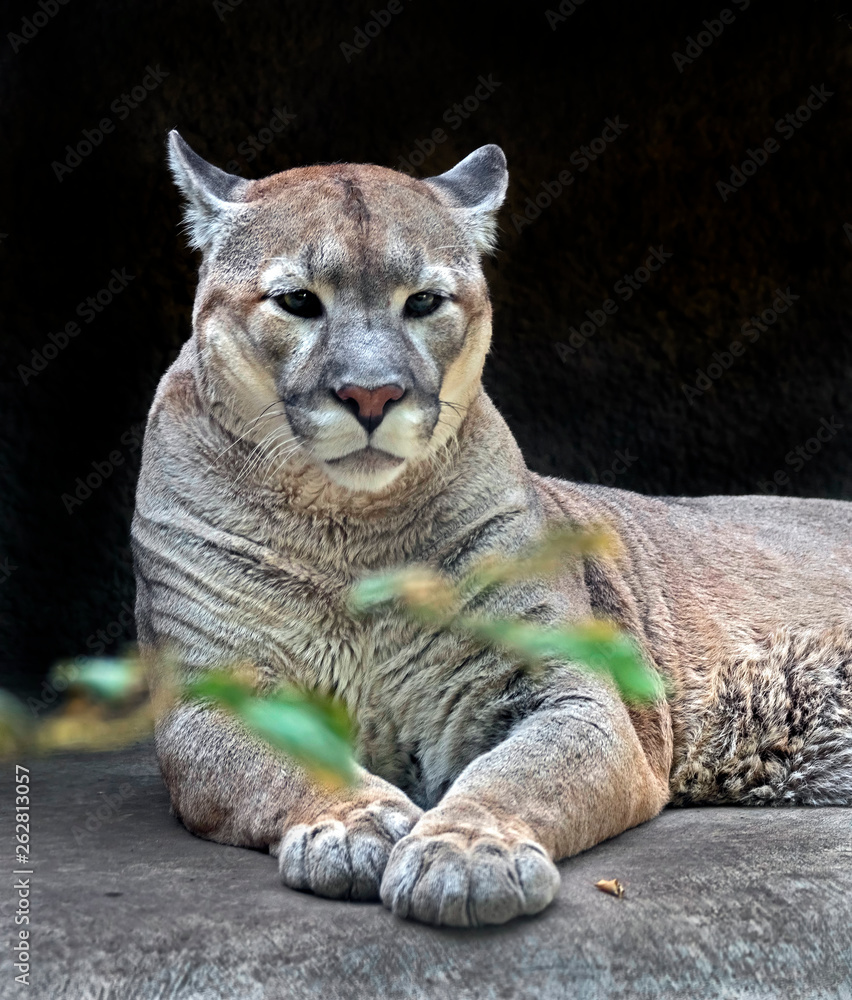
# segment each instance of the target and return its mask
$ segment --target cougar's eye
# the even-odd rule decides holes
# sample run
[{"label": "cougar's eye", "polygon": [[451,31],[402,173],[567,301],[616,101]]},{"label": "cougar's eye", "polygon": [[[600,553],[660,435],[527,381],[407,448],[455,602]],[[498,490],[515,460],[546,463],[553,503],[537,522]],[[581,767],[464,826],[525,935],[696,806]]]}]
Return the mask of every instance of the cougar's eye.
[{"label": "cougar's eye", "polygon": [[322,305],[318,297],[313,293],[305,289],[301,289],[275,296],[274,300],[279,306],[292,314],[304,318],[315,318],[322,314]]},{"label": "cougar's eye", "polygon": [[428,315],[436,310],[444,299],[440,296],[430,292],[419,292],[409,296],[406,302],[404,311],[406,316],[411,317],[420,317]]}]

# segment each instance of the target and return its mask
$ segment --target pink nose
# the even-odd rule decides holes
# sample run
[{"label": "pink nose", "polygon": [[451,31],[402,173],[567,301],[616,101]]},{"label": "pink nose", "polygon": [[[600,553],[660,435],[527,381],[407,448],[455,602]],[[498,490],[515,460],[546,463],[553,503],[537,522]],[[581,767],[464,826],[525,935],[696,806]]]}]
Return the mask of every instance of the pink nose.
[{"label": "pink nose", "polygon": [[360,422],[369,430],[374,429],[382,420],[386,403],[398,400],[404,395],[404,389],[398,385],[391,384],[372,389],[354,385],[346,385],[335,392],[342,401],[351,400],[357,405],[357,416]]}]

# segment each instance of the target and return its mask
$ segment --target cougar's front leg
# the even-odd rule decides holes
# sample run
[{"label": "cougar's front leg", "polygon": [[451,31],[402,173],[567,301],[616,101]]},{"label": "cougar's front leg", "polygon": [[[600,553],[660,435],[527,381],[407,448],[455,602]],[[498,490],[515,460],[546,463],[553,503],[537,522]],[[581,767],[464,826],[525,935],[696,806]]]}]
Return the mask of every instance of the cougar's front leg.
[{"label": "cougar's front leg", "polygon": [[157,753],[175,813],[189,830],[203,837],[228,844],[268,849],[278,857],[281,879],[290,887],[334,898],[377,899],[382,875],[393,845],[410,831],[422,812],[398,788],[359,767],[357,785],[340,791],[330,791],[313,782],[301,768],[279,756],[217,710],[188,705],[176,709],[159,721],[156,732]]},{"label": "cougar's front leg", "polygon": [[656,815],[668,799],[667,772],[658,759],[652,768],[625,706],[608,690],[596,685],[580,694],[554,691],[496,747],[476,759],[464,769],[440,803],[421,817],[411,832],[393,848],[381,886],[381,900],[398,915],[438,925],[465,926],[502,923],[516,916],[541,911],[557,894],[560,879],[554,861],[578,852]]}]

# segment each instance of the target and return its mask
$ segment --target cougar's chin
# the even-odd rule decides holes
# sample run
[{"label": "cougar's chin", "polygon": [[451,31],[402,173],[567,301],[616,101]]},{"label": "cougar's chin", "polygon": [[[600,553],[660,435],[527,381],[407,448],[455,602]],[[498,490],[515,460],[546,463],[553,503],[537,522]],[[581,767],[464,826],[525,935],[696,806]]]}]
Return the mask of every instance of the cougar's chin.
[{"label": "cougar's chin", "polygon": [[406,462],[405,458],[371,446],[367,446],[339,457],[323,461],[324,470],[332,481],[351,490],[374,492],[381,490],[396,478],[402,470]]}]

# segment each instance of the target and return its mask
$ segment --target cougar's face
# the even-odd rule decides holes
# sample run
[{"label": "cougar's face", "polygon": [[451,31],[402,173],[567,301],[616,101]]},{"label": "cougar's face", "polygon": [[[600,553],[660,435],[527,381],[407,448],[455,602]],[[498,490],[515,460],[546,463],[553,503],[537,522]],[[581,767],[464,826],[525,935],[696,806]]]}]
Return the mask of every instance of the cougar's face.
[{"label": "cougar's face", "polygon": [[460,204],[448,184],[416,180],[384,168],[356,164],[294,169],[254,183],[236,179],[206,247],[195,311],[195,329],[209,393],[221,404],[232,408],[267,462],[282,470],[288,461],[312,462],[327,478],[353,491],[379,491],[411,464],[425,461],[457,430],[478,388],[490,336],[490,305],[479,259],[490,221]]}]

